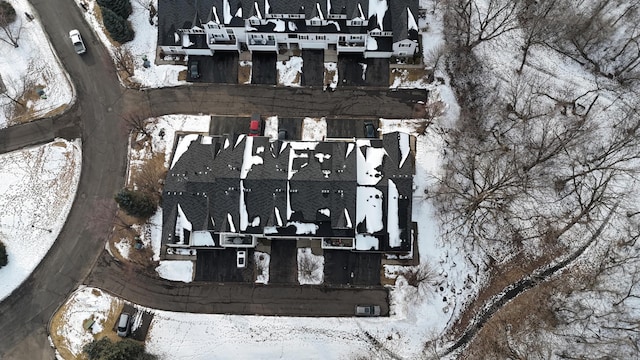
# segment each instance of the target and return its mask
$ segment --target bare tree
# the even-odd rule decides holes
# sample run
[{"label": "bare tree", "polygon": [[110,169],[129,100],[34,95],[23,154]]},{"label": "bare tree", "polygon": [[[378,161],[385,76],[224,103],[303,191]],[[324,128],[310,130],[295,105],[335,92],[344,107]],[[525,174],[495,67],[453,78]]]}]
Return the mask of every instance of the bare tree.
[{"label": "bare tree", "polygon": [[11,102],[12,106],[6,106],[6,115],[9,120],[9,125],[14,125],[25,121],[29,119],[24,115],[27,113],[30,94],[35,93],[35,89],[38,81],[38,76],[40,73],[39,67],[36,63],[34,59],[30,59],[27,67],[27,71],[21,79],[5,78],[6,84],[6,91],[0,94]]},{"label": "bare tree", "polygon": [[147,127],[152,118],[147,112],[141,111],[133,111],[121,115],[122,120],[126,130],[142,135],[146,138],[150,139],[151,135],[148,130]]},{"label": "bare tree", "polygon": [[453,37],[459,47],[468,51],[481,43],[495,38],[518,27],[517,15],[517,11],[523,1],[517,0],[489,0],[485,1],[473,0],[450,0],[448,6],[446,17],[448,26],[453,33]]},{"label": "bare tree", "polygon": [[523,31],[524,42],[522,46],[523,56],[517,73],[521,73],[527,59],[527,57],[532,46],[544,44],[549,35],[554,29],[553,22],[548,19],[550,13],[556,9],[557,0],[551,0],[538,3],[532,3],[523,8],[521,12],[520,19],[521,27]]},{"label": "bare tree", "polygon": [[124,72],[129,76],[133,76],[135,73],[135,62],[134,57],[128,47],[123,45],[115,47],[114,52],[114,59],[117,69]]},{"label": "bare tree", "polygon": [[2,29],[2,33],[0,36],[0,40],[6,43],[11,45],[16,48],[19,47],[18,42],[20,38],[21,32],[23,28],[22,21],[19,17],[16,16],[15,10],[12,5],[4,1],[0,1],[0,29]]}]

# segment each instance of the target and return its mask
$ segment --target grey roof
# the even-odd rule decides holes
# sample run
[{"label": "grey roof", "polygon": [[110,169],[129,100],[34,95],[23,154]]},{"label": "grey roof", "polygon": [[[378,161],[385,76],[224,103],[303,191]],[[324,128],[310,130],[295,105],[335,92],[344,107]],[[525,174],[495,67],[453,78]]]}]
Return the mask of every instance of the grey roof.
[{"label": "grey roof", "polygon": [[[356,213],[357,195],[358,149],[356,142],[319,142],[314,146],[315,142],[272,142],[266,137],[248,137],[243,135],[234,142],[225,136],[212,137],[211,144],[202,144],[201,138],[192,142],[187,150],[181,155],[167,174],[163,196],[163,243],[174,243],[173,232],[176,227],[177,208],[179,204],[192,227],[192,231],[211,230],[216,234],[220,232],[234,232],[254,234],[263,234],[268,226],[280,236],[296,236],[296,226],[286,226],[292,222],[316,224],[318,228],[313,236],[326,237],[354,237],[356,232],[366,233],[366,224],[357,224]],[[389,248],[385,215],[383,229],[372,235],[380,240],[380,250],[405,251],[410,248],[412,181],[414,170],[413,154],[408,154],[402,166],[398,164],[403,158],[400,142],[408,144],[407,135],[393,133],[384,135],[383,139],[370,141],[372,147],[384,149],[384,157],[379,169],[382,175],[374,187],[381,192],[385,210],[389,180],[393,181],[398,190],[400,205],[398,211],[402,243],[400,248]],[[294,171],[289,172],[290,161]]]},{"label": "grey roof", "polygon": [[[223,8],[223,0],[158,0],[158,45],[175,46],[174,34],[177,29],[188,29],[201,23],[205,23],[213,19],[212,9],[215,6],[219,20],[224,23]],[[418,0],[387,0],[388,10],[383,22],[384,30],[393,32],[393,42],[408,38],[409,34],[407,27],[407,7],[411,10],[415,17],[418,12]],[[317,15],[317,5],[318,3],[324,16],[327,20],[327,0],[269,0],[271,14],[297,14],[303,11],[307,20]],[[265,18],[265,0],[228,0],[233,18],[228,26],[243,27],[245,22],[235,16],[237,10],[240,6],[244,18],[248,18],[255,14],[255,7],[253,3],[257,3],[261,14]],[[331,0],[331,14],[347,14],[347,18],[352,19],[357,12],[359,3],[366,18],[368,15],[369,0]],[[335,32],[337,28],[333,25],[322,27],[307,27],[304,21],[293,21],[297,27],[296,32]],[[336,21],[340,26],[340,32],[363,32],[361,29],[346,26],[346,21]],[[200,42],[192,41],[193,42],[199,47]]]}]

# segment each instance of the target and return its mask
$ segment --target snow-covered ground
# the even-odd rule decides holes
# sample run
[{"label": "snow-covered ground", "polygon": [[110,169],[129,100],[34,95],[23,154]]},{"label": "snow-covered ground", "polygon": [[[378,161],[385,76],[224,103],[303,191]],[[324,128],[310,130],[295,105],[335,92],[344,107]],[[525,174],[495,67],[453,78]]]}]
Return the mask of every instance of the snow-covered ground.
[{"label": "snow-covered ground", "polygon": [[72,142],[60,139],[51,143],[8,153],[0,154],[0,218],[0,239],[6,245],[8,256],[8,265],[0,269],[0,301],[7,296],[24,281],[40,262],[53,244],[63,226],[74,199],[80,176],[82,154],[79,140]]},{"label": "snow-covered ground", "polygon": [[296,56],[292,56],[289,60],[283,61],[277,61],[276,66],[278,73],[278,84],[288,86],[300,86],[301,80],[303,61],[302,57]]},{"label": "snow-covered ground", "polygon": [[[37,118],[66,105],[71,103],[73,99],[73,91],[72,86],[61,66],[56,55],[49,43],[38,17],[29,22],[24,13],[35,14],[27,0],[12,0],[10,2],[16,10],[17,20],[8,28],[17,28],[22,25],[17,48],[3,41],[0,42],[0,76],[7,89],[7,95],[20,101],[27,99],[22,98],[24,90],[34,92],[39,88],[44,91],[46,98],[34,97],[26,103],[29,113],[12,120],[11,123],[21,122],[29,118]],[[8,127],[10,118],[10,111],[13,107],[12,101],[6,96],[0,94],[0,128]],[[66,37],[68,34],[60,34]]]},{"label": "snow-covered ground", "polygon": [[303,119],[302,130],[302,134],[301,139],[304,141],[322,141],[325,139],[327,132],[327,124],[325,118],[307,118],[309,117]]}]

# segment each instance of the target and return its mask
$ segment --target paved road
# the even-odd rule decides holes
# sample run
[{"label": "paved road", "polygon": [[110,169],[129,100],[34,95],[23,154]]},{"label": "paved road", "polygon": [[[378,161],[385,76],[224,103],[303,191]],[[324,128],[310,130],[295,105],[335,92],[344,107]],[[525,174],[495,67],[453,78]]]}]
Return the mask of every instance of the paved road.
[{"label": "paved road", "polygon": [[388,291],[381,287],[374,287],[366,289],[346,289],[339,287],[327,287],[271,284],[267,286],[242,283],[215,284],[198,282],[191,283],[169,282],[150,275],[140,276],[141,270],[130,264],[116,261],[104,251],[97,265],[86,280],[85,284],[103,289],[120,297],[148,307],[165,310],[198,313],[219,313],[306,316],[353,316],[356,304],[380,304],[382,315],[388,315]]},{"label": "paved road", "polygon": [[[72,138],[81,133],[83,144],[83,162],[78,191],[66,223],[51,250],[26,281],[0,304],[0,359],[51,359],[52,353],[47,347],[46,326],[50,317],[72,290],[86,278],[103,250],[109,231],[108,221],[95,221],[105,217],[103,209],[114,210],[113,194],[123,185],[126,162],[126,133],[120,119],[121,114],[144,109],[155,115],[175,113],[192,113],[248,114],[255,112],[285,116],[343,116],[352,118],[375,117],[403,118],[412,116],[412,104],[427,97],[424,91],[390,91],[378,89],[340,89],[333,93],[324,93],[319,89],[218,85],[203,85],[144,91],[125,90],[119,86],[110,57],[85,22],[73,0],[30,0],[57,54],[73,80],[77,96],[76,104],[64,115],[0,131],[0,151],[7,151],[52,140],[56,136]],[[178,286],[102,261],[89,279],[110,291],[142,305],[175,310],[196,306],[189,298],[205,294],[204,285]],[[286,302],[268,309],[257,301],[268,296],[255,291],[271,291],[267,287],[256,290],[251,286],[251,302],[245,301],[243,312],[293,313],[298,305]],[[74,53],[68,39],[68,30],[78,27],[87,44],[88,52],[82,57]],[[307,286],[290,290],[292,296],[305,297],[298,292],[309,291],[308,299],[321,294]],[[125,269],[129,271],[126,283],[116,281]],[[347,312],[347,305],[336,305],[336,311]],[[213,311],[215,305],[198,300]],[[223,299],[231,295],[220,292],[218,298]],[[155,302],[156,297],[163,300],[164,306]],[[366,296],[380,297],[380,293]]]}]

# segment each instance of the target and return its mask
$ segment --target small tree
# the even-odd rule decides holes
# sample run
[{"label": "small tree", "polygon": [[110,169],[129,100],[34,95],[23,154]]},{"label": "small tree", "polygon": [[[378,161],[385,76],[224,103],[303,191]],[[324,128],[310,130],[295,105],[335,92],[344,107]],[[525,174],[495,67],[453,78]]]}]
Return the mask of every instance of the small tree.
[{"label": "small tree", "polygon": [[158,358],[154,355],[150,354],[145,351],[144,345],[138,343],[128,339],[116,342],[112,342],[109,338],[103,337],[102,339],[93,341],[87,344],[83,347],[83,351],[87,354],[89,360],[154,360]]},{"label": "small tree", "polygon": [[0,268],[8,264],[8,258],[5,245],[0,240]]},{"label": "small tree", "polygon": [[154,201],[152,196],[147,193],[124,188],[115,196],[115,200],[122,209],[128,214],[132,216],[145,219],[148,218],[156,212],[157,205]]},{"label": "small tree", "polygon": [[129,22],[124,18],[120,16],[113,11],[108,8],[102,7],[103,22],[106,29],[109,33],[112,39],[122,44],[133,40],[134,36],[134,32]]}]

